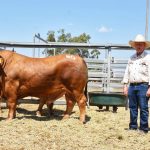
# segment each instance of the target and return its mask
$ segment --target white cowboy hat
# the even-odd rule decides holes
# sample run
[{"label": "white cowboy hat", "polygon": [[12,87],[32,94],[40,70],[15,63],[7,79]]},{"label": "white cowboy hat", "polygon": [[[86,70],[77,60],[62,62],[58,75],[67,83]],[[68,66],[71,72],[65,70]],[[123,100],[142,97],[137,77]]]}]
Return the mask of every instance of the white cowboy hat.
[{"label": "white cowboy hat", "polygon": [[135,48],[135,43],[140,42],[144,42],[145,44],[145,49],[149,48],[150,46],[150,42],[145,40],[145,37],[143,35],[139,34],[135,37],[135,39],[134,40],[130,40],[129,43],[130,46],[131,44],[131,47]]}]

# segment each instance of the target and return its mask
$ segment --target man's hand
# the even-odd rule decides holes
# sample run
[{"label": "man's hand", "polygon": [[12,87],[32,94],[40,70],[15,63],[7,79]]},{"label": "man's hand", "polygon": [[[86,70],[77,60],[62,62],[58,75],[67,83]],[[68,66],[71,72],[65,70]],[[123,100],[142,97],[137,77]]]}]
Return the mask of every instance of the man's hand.
[{"label": "man's hand", "polygon": [[[126,85],[124,85],[123,90],[124,95],[127,96],[128,96],[128,86]],[[149,92],[150,92],[150,91],[149,90]]]},{"label": "man's hand", "polygon": [[148,97],[150,97],[150,87],[149,87],[147,92],[146,95]]}]

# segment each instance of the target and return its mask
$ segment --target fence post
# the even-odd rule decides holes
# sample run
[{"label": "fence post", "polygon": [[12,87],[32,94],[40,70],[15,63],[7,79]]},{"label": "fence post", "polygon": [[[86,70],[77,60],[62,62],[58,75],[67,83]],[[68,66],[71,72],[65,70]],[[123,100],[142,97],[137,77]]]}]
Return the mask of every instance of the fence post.
[{"label": "fence post", "polygon": [[106,93],[109,93],[110,91],[110,84],[111,70],[111,47],[108,47],[107,54],[107,80]]},{"label": "fence post", "polygon": [[[40,48],[38,48],[38,57],[40,57]],[[39,41],[40,44],[40,33],[38,33]]]},{"label": "fence post", "polygon": [[[33,48],[33,57],[35,57],[35,48]],[[33,42],[35,45],[35,34],[33,38]]]}]

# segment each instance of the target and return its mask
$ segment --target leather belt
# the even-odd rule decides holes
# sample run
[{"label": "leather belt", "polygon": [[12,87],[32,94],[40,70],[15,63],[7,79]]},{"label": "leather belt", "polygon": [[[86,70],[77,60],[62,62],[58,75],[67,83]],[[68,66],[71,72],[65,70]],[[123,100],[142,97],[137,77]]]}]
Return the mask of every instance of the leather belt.
[{"label": "leather belt", "polygon": [[148,85],[148,82],[140,82],[138,83],[130,83],[131,86],[134,86],[143,84]]}]

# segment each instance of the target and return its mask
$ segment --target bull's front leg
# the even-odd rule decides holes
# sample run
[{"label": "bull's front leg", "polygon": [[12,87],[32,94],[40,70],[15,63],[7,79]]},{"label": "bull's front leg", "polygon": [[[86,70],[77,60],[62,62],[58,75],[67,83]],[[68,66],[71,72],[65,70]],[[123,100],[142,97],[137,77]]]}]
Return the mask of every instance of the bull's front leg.
[{"label": "bull's front leg", "polygon": [[36,116],[37,116],[41,117],[43,114],[43,113],[42,109],[44,105],[46,102],[46,98],[42,98],[44,97],[40,98],[39,103],[39,104],[38,108],[36,112]]},{"label": "bull's front leg", "polygon": [[6,99],[7,97],[7,106],[9,110],[7,120],[11,120],[16,117],[16,111],[17,101],[19,93],[18,94],[19,89],[18,91],[19,86],[19,82],[18,80],[14,80],[10,79],[11,80],[6,79],[5,86],[5,90],[4,88],[5,94],[4,92]]},{"label": "bull's front leg", "polygon": [[0,103],[0,117],[2,113],[1,105],[1,101]]},{"label": "bull's front leg", "polygon": [[8,99],[7,106],[9,110],[7,120],[11,120],[16,117],[16,111],[17,99],[9,98]]}]

